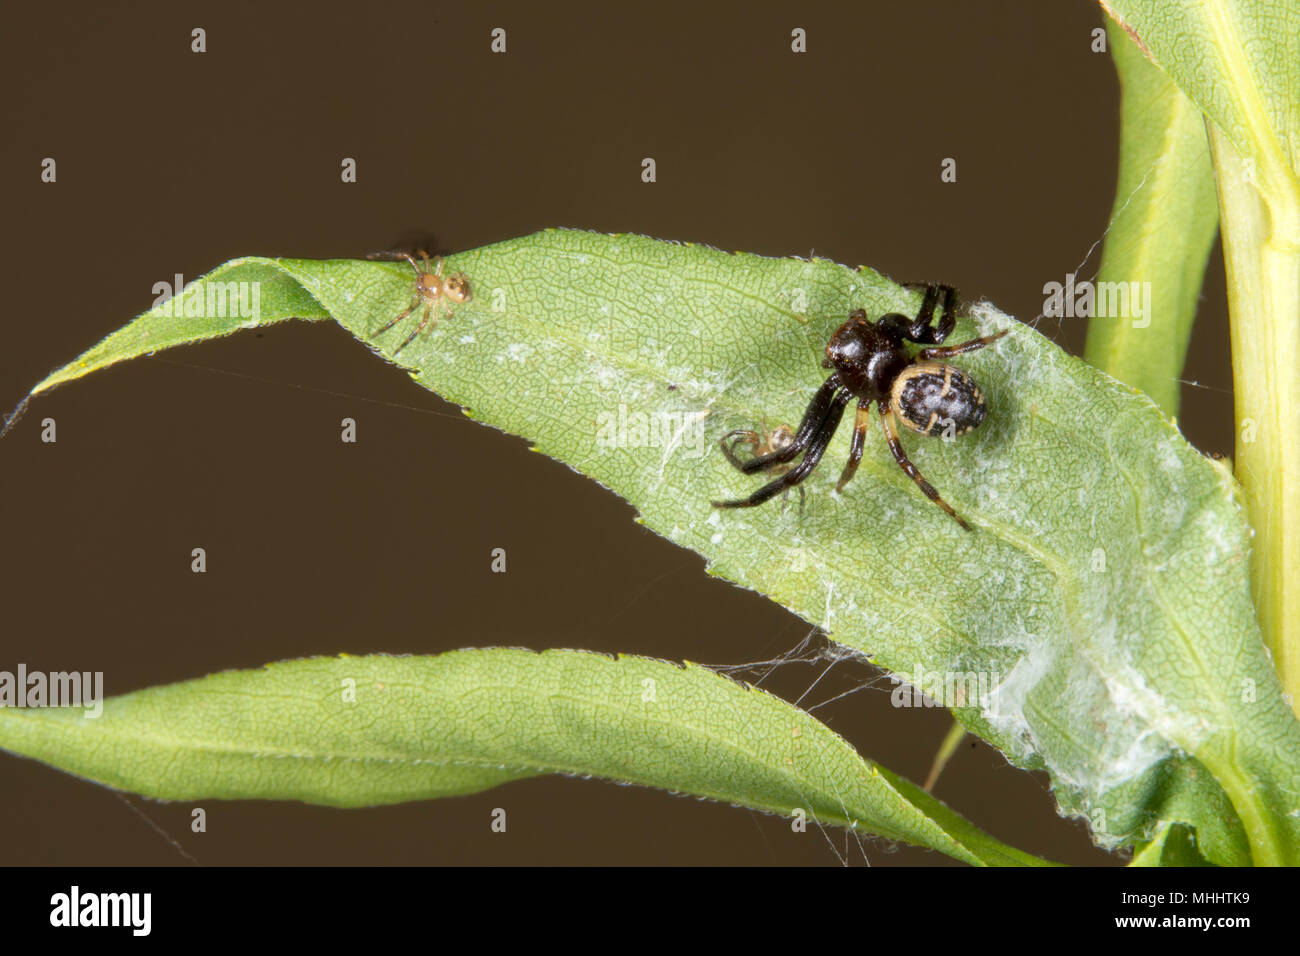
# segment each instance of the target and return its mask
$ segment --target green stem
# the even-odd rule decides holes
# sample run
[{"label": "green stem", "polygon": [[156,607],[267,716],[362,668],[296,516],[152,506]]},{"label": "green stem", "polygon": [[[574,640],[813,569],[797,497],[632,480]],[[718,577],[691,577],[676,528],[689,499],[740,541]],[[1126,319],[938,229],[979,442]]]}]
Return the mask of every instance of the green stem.
[{"label": "green stem", "polygon": [[1300,366],[1300,193],[1293,178],[1281,174],[1272,162],[1257,167],[1243,158],[1218,128],[1208,124],[1215,159],[1231,319],[1232,355],[1237,426],[1235,472],[1243,490],[1254,534],[1251,571],[1254,597],[1262,632],[1293,711],[1300,696],[1300,481],[1300,388],[1296,387]]},{"label": "green stem", "polygon": [[1263,801],[1267,791],[1260,781],[1238,766],[1235,754],[1223,756],[1216,753],[1204,753],[1198,754],[1226,792],[1241,820],[1250,845],[1252,860],[1256,866],[1277,866],[1294,865],[1288,854],[1285,838],[1279,831],[1274,813]]}]

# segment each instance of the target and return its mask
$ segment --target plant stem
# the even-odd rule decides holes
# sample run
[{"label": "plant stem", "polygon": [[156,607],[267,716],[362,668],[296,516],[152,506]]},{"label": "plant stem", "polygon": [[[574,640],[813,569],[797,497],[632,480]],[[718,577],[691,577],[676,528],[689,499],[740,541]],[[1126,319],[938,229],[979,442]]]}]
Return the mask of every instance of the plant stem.
[{"label": "plant stem", "polygon": [[1232,357],[1237,428],[1235,474],[1242,487],[1254,534],[1251,561],[1253,592],[1262,632],[1292,709],[1300,714],[1300,515],[1300,223],[1300,193],[1293,178],[1279,173],[1271,162],[1259,169],[1244,159],[1213,123],[1207,123],[1216,167],[1231,320]]}]

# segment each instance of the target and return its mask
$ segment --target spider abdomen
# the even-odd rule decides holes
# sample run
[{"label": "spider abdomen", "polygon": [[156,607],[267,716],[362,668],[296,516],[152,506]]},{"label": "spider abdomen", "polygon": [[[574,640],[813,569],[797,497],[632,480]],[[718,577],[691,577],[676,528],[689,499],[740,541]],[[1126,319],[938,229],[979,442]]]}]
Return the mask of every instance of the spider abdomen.
[{"label": "spider abdomen", "polygon": [[899,420],[908,428],[923,435],[961,435],[978,426],[987,415],[983,393],[975,381],[961,369],[933,362],[923,362],[908,367],[895,378],[890,395],[890,406]]}]

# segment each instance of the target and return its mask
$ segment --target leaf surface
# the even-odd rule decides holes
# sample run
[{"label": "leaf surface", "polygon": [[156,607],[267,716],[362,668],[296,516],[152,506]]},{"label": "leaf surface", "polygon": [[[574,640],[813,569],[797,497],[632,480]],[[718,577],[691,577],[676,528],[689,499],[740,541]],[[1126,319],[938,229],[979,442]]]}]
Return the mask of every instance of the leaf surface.
[{"label": "leaf surface", "polygon": [[[977,529],[966,533],[918,492],[872,431],[860,471],[841,496],[831,493],[849,443],[846,425],[809,481],[807,508],[718,511],[709,501],[748,494],[759,483],[734,471],[715,442],[731,429],[795,424],[827,372],[819,365],[825,342],[851,309],[915,313],[920,297],[875,274],[822,260],[770,259],[636,237],[552,230],[450,257],[445,270],[468,275],[475,294],[399,354],[416,381],[612,489],[636,505],[646,526],[707,558],[711,572],[767,595],[879,663],[943,696],[959,719],[1022,766],[1047,768],[1064,811],[1088,816],[1097,840],[1110,847],[1140,840],[1172,815],[1203,833],[1202,852],[1217,863],[1294,859],[1300,840],[1300,726],[1283,702],[1256,625],[1247,584],[1248,533],[1230,474],[1192,449],[1147,397],[1060,351],[1052,342],[986,305],[976,305],[950,341],[1012,328],[995,346],[955,360],[983,385],[990,413],[979,430],[954,441],[903,436],[917,467]],[[244,259],[223,267],[291,277],[327,313],[364,342],[410,302],[413,275],[404,263]],[[38,391],[132,352],[110,342],[38,385]],[[389,356],[413,329],[412,318],[374,339]]]},{"label": "leaf surface", "polygon": [[290,799],[341,807],[358,807],[472,793],[524,777],[548,773],[591,775],[704,796],[822,824],[842,826],[928,847],[976,865],[1038,864],[1042,861],[999,843],[915,786],[864,760],[823,724],[784,701],[694,665],[580,652],[494,648],[457,651],[437,656],[318,658],[272,664],[260,670],[233,671],[111,698],[93,720],[81,708],[0,709],[0,745],[102,783],[160,799]]}]

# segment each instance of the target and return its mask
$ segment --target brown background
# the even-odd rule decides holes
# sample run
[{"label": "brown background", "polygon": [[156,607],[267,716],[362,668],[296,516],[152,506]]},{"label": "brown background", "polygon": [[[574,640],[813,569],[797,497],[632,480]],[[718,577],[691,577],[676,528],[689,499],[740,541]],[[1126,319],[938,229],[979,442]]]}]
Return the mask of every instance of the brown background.
[{"label": "brown background", "polygon": [[[120,10],[47,4],[9,7],[0,46],[4,73],[5,305],[0,351],[0,406],[11,407],[39,379],[151,305],[154,282],[199,275],[236,254],[355,257],[431,231],[444,249],[465,249],[555,225],[642,233],[773,255],[819,254],[907,279],[944,279],[1027,320],[1041,311],[1043,283],[1064,278],[1105,230],[1114,190],[1118,88],[1109,57],[1089,52],[1100,11],[1090,2],[1020,2],[808,5],[544,5],[322,4],[282,9],[266,3],[158,4]],[[511,438],[470,422],[330,325],[289,324],[118,366],[40,398],[0,448],[0,668],[104,670],[109,694],[306,654],[436,651],[499,644],[622,651],[726,665],[777,657],[798,643],[809,627],[758,596],[704,576],[701,559],[636,526],[628,504]],[[600,782],[547,777],[460,799],[345,812],[290,803],[208,801],[208,833],[189,833],[189,806],[128,800],[202,864],[297,863],[947,864],[927,851],[792,832],[786,822],[735,808]],[[185,865],[185,858],[113,792],[0,753],[0,862]],[[936,792],[1005,841],[1068,863],[1107,864],[1077,823],[1058,819],[1045,777],[1013,770],[994,750],[966,742]],[[803,704],[863,689],[815,712],[867,755],[920,781],[949,722],[945,713],[893,710],[884,681],[863,665],[838,664]],[[1232,451],[1222,265],[1215,251],[1186,376],[1210,387],[1184,390],[1183,427],[1204,451]],[[783,666],[764,685],[797,700],[825,665]],[[1073,353],[1082,350],[1081,320],[1040,325]],[[339,444],[341,417],[360,421],[360,444]],[[488,552],[508,548],[509,574],[490,575]],[[189,573],[192,547],[208,549],[208,574]],[[508,810],[509,834],[489,833],[489,811]],[[360,182],[340,184],[339,162],[356,157]],[[508,54],[489,53],[489,31],[508,30]],[[789,52],[793,26],[808,30],[808,53]],[[658,160],[658,183],[639,182],[643,156]],[[208,53],[189,52],[192,27],[207,29]],[[58,160],[58,184],[38,181],[45,156]],[[958,183],[940,183],[939,162],[957,158]],[[58,444],[38,440],[45,416],[58,420]]]}]

